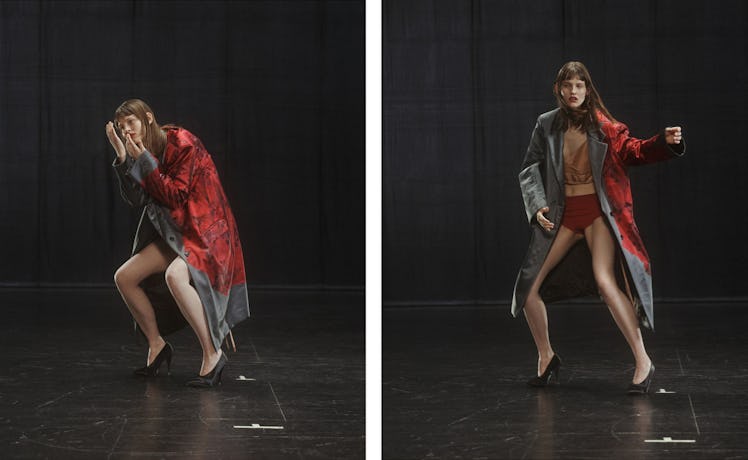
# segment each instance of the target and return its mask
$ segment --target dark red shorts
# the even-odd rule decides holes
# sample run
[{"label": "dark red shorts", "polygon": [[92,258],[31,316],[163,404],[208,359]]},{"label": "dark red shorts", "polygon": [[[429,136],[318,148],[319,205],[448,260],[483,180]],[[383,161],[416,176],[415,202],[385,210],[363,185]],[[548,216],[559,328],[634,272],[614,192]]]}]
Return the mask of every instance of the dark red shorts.
[{"label": "dark red shorts", "polygon": [[577,196],[568,196],[565,198],[566,204],[564,213],[561,224],[562,225],[577,233],[583,234],[585,229],[598,217],[602,216],[602,211],[596,194],[589,194]]}]

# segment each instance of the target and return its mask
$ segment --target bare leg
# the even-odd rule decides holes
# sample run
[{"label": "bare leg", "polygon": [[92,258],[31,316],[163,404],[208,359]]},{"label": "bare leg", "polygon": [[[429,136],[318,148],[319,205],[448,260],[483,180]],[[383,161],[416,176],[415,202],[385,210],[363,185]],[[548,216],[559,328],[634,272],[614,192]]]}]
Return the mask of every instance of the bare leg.
[{"label": "bare leg", "polygon": [[197,292],[190,283],[190,275],[186,262],[177,256],[166,269],[166,282],[182,313],[196,334],[202,348],[203,354],[200,375],[205,375],[213,369],[219,360],[221,352],[215,349],[211,338],[202,304]]},{"label": "bare leg", "polygon": [[610,311],[615,321],[628,343],[634,355],[636,362],[636,369],[633,379],[633,383],[639,383],[645,379],[650,369],[651,361],[646,351],[634,308],[629,299],[619,288],[614,275],[615,243],[607,226],[599,216],[590,226],[585,229],[585,234],[592,256],[592,261],[594,276],[604,302],[608,305]]},{"label": "bare leg", "polygon": [[549,338],[546,306],[539,294],[539,288],[549,272],[560,262],[572,246],[583,237],[564,226],[560,226],[558,233],[540,270],[528,294],[524,307],[525,316],[527,321],[538,351],[538,376],[544,371],[554,354]]},{"label": "bare leg", "polygon": [[173,254],[169,254],[169,250],[155,241],[144,248],[124,263],[116,272],[114,276],[115,283],[124,301],[128,307],[133,317],[146,337],[149,344],[149,351],[146,364],[149,365],[165,345],[165,342],[159,333],[153,308],[145,292],[140,288],[139,283],[152,274],[164,271],[173,257]]}]

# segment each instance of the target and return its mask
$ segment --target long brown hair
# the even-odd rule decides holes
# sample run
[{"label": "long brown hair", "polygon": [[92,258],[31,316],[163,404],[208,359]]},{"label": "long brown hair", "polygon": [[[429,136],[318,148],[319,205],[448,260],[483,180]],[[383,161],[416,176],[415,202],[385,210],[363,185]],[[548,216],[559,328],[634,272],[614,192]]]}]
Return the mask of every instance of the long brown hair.
[{"label": "long brown hair", "polygon": [[[115,111],[114,118],[119,129],[118,119],[130,115],[134,115],[138,118],[145,129],[145,133],[142,142],[146,149],[154,155],[161,156],[165,149],[167,141],[166,135],[157,122],[153,110],[143,101],[139,99],[129,99],[122,103]],[[146,113],[151,113],[153,122],[150,124]]]},{"label": "long brown hair", "polygon": [[[613,123],[617,122],[607,109],[595,87],[589,72],[582,62],[571,61],[564,64],[559,71],[553,86],[553,92],[558,104],[560,116],[555,119],[554,128],[566,130],[570,127],[576,127],[586,131],[599,129],[600,124],[597,116],[602,114]],[[573,108],[568,106],[561,95],[561,85],[564,81],[576,78],[585,82],[586,90],[586,96],[580,108]]]}]

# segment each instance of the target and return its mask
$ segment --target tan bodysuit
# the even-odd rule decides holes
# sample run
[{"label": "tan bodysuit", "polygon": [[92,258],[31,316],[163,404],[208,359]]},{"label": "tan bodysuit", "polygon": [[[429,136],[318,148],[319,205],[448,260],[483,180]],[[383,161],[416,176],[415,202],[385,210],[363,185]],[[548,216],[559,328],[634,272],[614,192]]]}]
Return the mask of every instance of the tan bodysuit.
[{"label": "tan bodysuit", "polygon": [[563,154],[564,164],[565,196],[577,196],[590,194],[594,194],[595,192],[589,156],[587,134],[576,129],[568,129],[564,134]]}]

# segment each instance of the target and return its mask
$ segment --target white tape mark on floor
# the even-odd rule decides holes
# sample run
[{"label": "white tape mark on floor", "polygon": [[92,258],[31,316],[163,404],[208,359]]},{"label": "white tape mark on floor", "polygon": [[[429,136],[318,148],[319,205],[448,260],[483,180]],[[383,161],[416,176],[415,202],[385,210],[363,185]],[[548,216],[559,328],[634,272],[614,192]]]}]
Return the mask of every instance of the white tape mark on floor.
[{"label": "white tape mark on floor", "polygon": [[666,391],[666,390],[661,388],[655,393],[660,394],[674,394],[677,392],[671,391]]},{"label": "white tape mark on floor", "polygon": [[645,442],[650,443],[694,443],[697,441],[693,440],[675,440],[670,437],[663,437],[662,439],[652,440],[645,440]]},{"label": "white tape mark on floor", "polygon": [[238,425],[232,426],[236,429],[269,429],[278,430],[282,430],[285,428],[282,426],[264,426],[257,424],[253,424],[246,426]]},{"label": "white tape mark on floor", "polygon": [[252,378],[248,378],[242,375],[241,375],[235,380],[242,381],[256,381],[256,379]]}]

